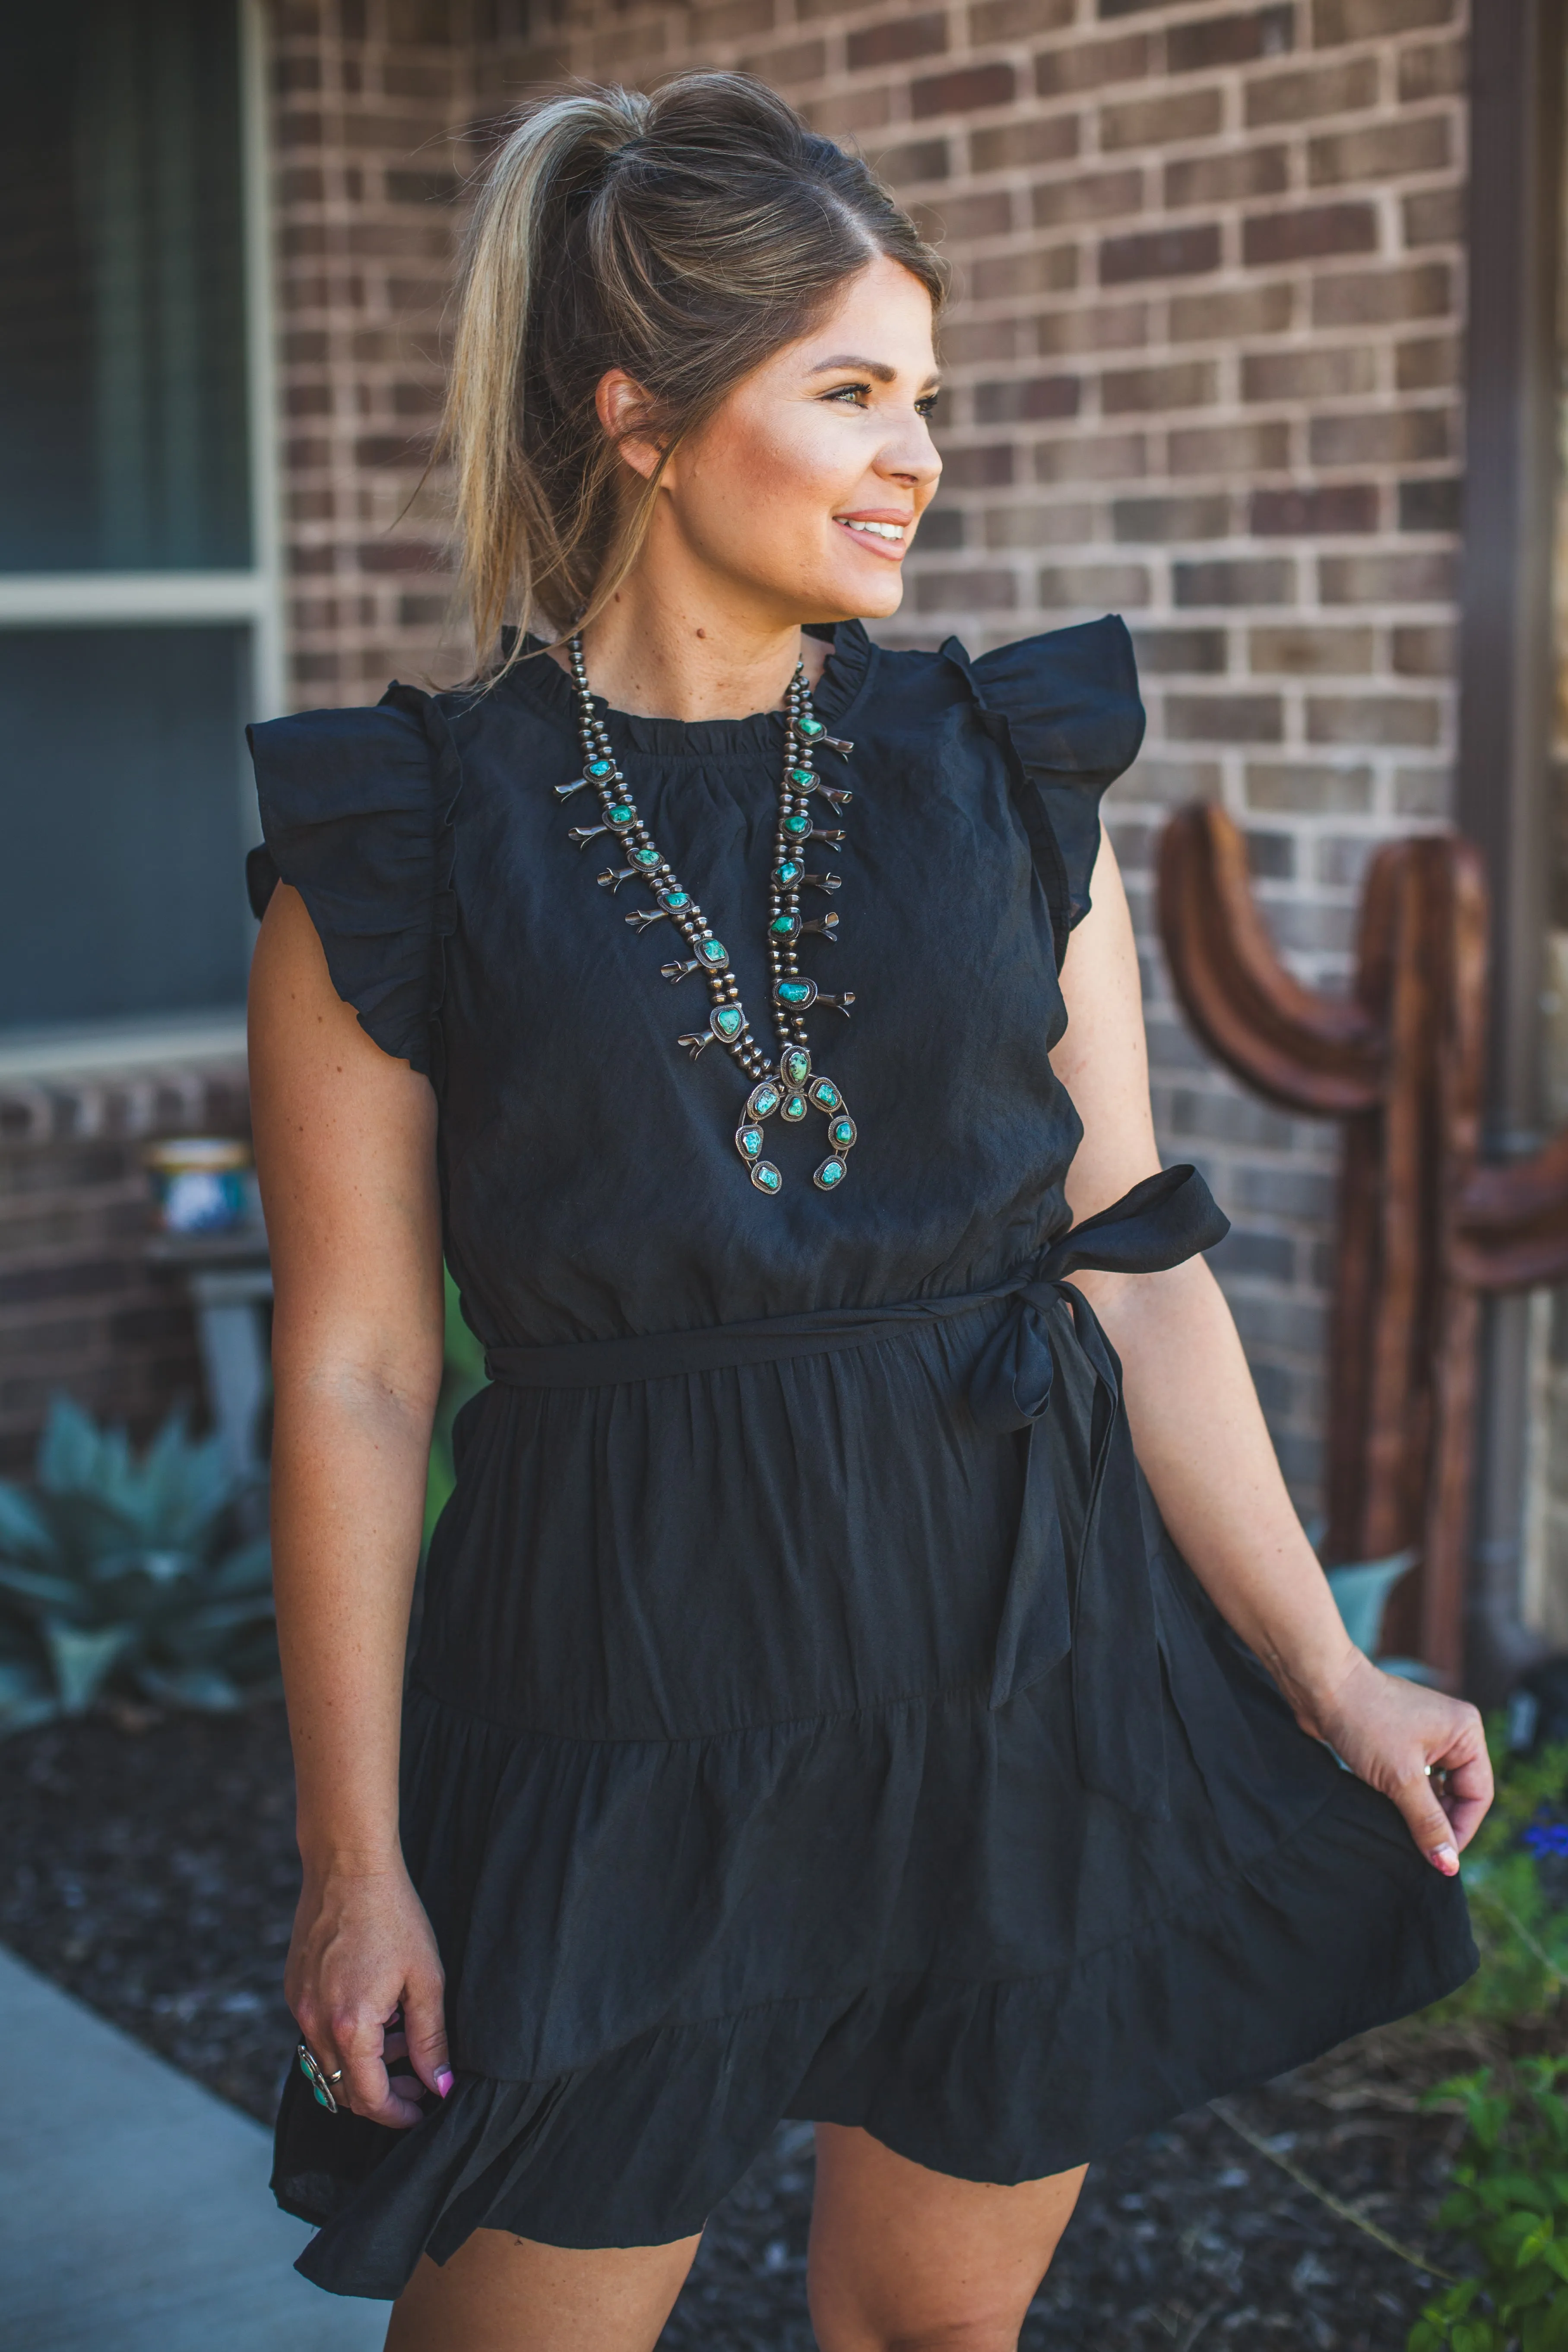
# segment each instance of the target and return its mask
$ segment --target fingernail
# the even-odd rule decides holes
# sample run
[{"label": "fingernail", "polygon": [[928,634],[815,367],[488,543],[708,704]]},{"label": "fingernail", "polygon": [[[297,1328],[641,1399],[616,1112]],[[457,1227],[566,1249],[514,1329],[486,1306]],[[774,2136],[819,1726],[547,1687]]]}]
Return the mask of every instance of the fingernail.
[{"label": "fingernail", "polygon": [[454,2078],[451,2069],[444,2066],[435,2070],[435,2084],[439,2095],[444,2099],[449,2095],[454,2084]]},{"label": "fingernail", "polygon": [[1431,1850],[1430,1859],[1440,1871],[1448,1875],[1458,1874],[1459,1868],[1459,1857],[1456,1848],[1450,1842],[1443,1842]]}]

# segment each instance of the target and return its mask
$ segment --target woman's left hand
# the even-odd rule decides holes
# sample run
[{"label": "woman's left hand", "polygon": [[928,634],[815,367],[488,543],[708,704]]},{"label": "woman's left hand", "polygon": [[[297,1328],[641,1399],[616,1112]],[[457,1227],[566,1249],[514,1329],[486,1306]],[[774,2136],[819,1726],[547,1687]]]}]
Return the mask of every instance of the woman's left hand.
[{"label": "woman's left hand", "polygon": [[1458,1874],[1459,1853],[1476,1832],[1493,1799],[1493,1777],[1480,1715],[1472,1704],[1382,1671],[1358,1651],[1331,1696],[1300,1711],[1303,1726],[1325,1740],[1357,1776],[1396,1803],[1422,1854],[1447,1876]]}]

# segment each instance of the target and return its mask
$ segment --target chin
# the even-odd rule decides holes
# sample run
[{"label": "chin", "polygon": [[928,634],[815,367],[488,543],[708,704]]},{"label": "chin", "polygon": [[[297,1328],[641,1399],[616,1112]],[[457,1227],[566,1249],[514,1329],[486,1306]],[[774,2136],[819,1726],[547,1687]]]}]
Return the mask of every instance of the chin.
[{"label": "chin", "polygon": [[899,610],[904,598],[904,582],[901,571],[881,566],[876,577],[850,582],[840,578],[824,585],[810,598],[810,612],[802,617],[818,623],[887,617]]}]

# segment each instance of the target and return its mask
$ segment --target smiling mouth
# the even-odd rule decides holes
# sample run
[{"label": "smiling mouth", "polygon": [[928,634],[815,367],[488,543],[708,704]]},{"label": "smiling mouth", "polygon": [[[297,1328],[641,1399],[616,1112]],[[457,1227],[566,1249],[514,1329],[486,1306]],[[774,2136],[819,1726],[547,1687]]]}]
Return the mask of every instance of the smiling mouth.
[{"label": "smiling mouth", "polygon": [[902,554],[906,546],[910,524],[838,517],[834,521],[881,554]]}]

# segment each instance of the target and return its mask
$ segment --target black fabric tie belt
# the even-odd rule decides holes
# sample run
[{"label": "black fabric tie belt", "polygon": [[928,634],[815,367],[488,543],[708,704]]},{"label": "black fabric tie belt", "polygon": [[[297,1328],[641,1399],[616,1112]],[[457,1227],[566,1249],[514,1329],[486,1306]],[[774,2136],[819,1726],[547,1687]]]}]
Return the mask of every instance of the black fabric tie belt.
[{"label": "black fabric tie belt", "polygon": [[[1024,1496],[993,1661],[989,1704],[995,1708],[1070,1655],[1079,1769],[1085,1785],[1147,1815],[1164,1816],[1163,1707],[1152,1589],[1120,1361],[1091,1307],[1068,1278],[1080,1270],[1145,1274],[1168,1269],[1216,1244],[1229,1226],[1197,1170],[1180,1164],[1142,1181],[1112,1205],[1056,1239],[1029,1266],[984,1291],[878,1307],[829,1309],[687,1331],[488,1352],[489,1375],[498,1385],[543,1389],[589,1388],[768,1362],[868,1346],[1010,1298],[1015,1308],[986,1339],[969,1378],[969,1403],[978,1423],[993,1432],[1028,1432]],[[1056,1376],[1047,1316],[1064,1300],[1095,1381],[1089,1444],[1090,1472],[1079,1557],[1069,1575],[1049,1449],[1035,1440]]]}]

